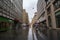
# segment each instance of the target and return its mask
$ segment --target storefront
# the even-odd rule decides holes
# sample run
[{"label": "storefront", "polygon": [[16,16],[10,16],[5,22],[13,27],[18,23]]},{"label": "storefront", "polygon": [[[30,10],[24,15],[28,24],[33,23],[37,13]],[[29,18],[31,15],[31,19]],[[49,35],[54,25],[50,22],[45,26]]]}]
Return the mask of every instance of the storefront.
[{"label": "storefront", "polygon": [[19,21],[16,17],[14,20],[13,30],[19,30],[21,28],[22,22],[20,22],[20,19]]},{"label": "storefront", "polygon": [[60,28],[60,11],[59,11],[55,13],[56,21],[57,28]]},{"label": "storefront", "polygon": [[0,16],[0,31],[6,31],[10,29],[11,28],[12,28],[13,21],[7,18]]}]

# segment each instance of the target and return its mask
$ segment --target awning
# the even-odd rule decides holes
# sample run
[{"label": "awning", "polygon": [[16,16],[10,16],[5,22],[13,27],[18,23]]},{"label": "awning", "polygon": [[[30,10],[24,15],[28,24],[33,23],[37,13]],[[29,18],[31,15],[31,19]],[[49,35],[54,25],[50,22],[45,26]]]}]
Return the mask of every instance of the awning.
[{"label": "awning", "polygon": [[58,11],[57,13],[56,11],[56,16],[60,15],[60,11]]},{"label": "awning", "polygon": [[13,22],[13,21],[7,18],[0,16],[0,22]]}]

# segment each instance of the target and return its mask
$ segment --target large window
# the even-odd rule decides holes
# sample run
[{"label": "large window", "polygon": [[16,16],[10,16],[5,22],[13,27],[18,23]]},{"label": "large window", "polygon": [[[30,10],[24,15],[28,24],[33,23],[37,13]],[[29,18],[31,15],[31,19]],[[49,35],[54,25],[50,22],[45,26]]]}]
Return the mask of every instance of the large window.
[{"label": "large window", "polygon": [[12,24],[7,22],[0,22],[0,31],[4,31],[9,30],[12,26]]},{"label": "large window", "polygon": [[60,0],[57,0],[53,3],[54,5],[55,10],[59,8],[60,8]]},{"label": "large window", "polygon": [[50,6],[47,10],[47,14],[50,14],[51,12],[51,8]]},{"label": "large window", "polygon": [[56,15],[56,23],[58,28],[60,28],[60,12],[57,12]]},{"label": "large window", "polygon": [[4,22],[0,22],[0,31],[1,31],[5,30],[6,26],[6,23]]}]

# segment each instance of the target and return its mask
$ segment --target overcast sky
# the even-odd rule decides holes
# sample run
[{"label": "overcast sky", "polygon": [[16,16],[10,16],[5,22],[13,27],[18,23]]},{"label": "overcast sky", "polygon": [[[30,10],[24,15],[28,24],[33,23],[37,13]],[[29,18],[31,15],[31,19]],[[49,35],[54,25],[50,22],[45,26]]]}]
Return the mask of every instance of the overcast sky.
[{"label": "overcast sky", "polygon": [[31,23],[32,17],[33,19],[34,14],[37,10],[37,0],[23,0],[23,9],[27,9],[26,10],[29,16],[29,20]]}]

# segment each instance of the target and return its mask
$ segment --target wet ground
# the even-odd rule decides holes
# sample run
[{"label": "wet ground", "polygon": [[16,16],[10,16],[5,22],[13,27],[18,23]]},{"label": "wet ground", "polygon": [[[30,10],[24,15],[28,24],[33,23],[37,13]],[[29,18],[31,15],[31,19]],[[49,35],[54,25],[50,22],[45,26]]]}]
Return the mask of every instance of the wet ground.
[{"label": "wet ground", "polygon": [[10,30],[6,32],[0,32],[0,40],[27,40],[28,36],[28,29],[21,29],[14,31],[15,30],[12,31]]},{"label": "wet ground", "polygon": [[48,40],[48,38],[42,33],[36,33],[37,39],[40,40]]},{"label": "wet ground", "polygon": [[14,30],[10,30],[6,32],[0,32],[0,40],[48,40],[44,38],[46,38],[42,33],[36,32],[32,29],[32,27],[28,28],[20,28],[19,30],[15,30],[14,32]]}]

